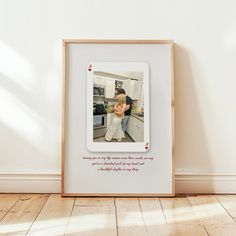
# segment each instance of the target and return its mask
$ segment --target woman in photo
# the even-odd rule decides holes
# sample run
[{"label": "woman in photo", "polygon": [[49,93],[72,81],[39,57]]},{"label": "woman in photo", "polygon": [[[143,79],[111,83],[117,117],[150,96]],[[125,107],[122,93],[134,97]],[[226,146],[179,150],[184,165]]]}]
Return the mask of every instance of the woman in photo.
[{"label": "woman in photo", "polygon": [[121,142],[123,137],[124,139],[125,137],[125,136],[121,126],[121,123],[124,118],[124,115],[126,107],[126,96],[123,94],[121,94],[117,96],[118,101],[115,105],[113,109],[114,111],[114,116],[112,120],[111,125],[109,126],[105,136],[105,140],[107,141],[111,141],[113,139],[117,139],[117,141]]}]

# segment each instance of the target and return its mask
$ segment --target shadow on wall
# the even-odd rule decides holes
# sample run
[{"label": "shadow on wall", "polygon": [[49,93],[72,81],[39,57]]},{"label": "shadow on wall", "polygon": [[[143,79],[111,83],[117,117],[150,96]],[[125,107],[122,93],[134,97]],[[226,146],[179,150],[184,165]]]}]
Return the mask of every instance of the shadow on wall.
[{"label": "shadow on wall", "polygon": [[[175,160],[176,174],[197,174],[206,173],[211,167],[211,155],[208,144],[203,118],[203,116],[199,102],[200,87],[198,81],[203,79],[200,68],[198,68],[198,63],[196,59],[188,50],[178,45],[175,45],[174,54],[175,62]],[[176,184],[179,193],[182,190],[178,188],[178,181]],[[192,180],[189,184],[193,184]],[[208,190],[209,188],[209,182],[208,184]]]},{"label": "shadow on wall", "polygon": [[[56,110],[55,105],[49,98],[48,91],[47,82],[44,75],[40,74],[38,69],[32,65],[29,59],[25,58],[12,48],[0,42],[0,108],[0,120],[1,130],[0,137],[2,146],[0,156],[1,170],[12,170],[17,169],[17,171],[27,168],[30,170],[40,168],[40,166],[51,166],[53,162],[59,162],[55,158],[55,154],[59,153],[59,132],[58,125],[55,121]],[[53,87],[49,93],[53,92]]]}]

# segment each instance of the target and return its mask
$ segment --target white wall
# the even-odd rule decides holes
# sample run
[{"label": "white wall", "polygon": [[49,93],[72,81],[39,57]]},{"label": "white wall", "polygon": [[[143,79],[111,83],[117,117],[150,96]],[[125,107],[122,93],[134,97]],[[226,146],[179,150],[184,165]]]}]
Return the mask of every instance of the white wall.
[{"label": "white wall", "polygon": [[[176,42],[175,53],[176,148],[177,191],[197,191],[236,192],[236,167],[235,163],[236,151],[235,145],[236,139],[236,95],[235,91],[236,83],[236,2],[232,0],[223,1],[219,0],[182,0],[178,1],[170,0],[163,1],[157,0],[122,0],[118,1],[112,0],[68,0],[0,0],[0,191],[59,191],[60,177],[60,139],[61,85],[61,39],[66,38],[138,39],[172,39]],[[198,185],[193,190],[194,182]],[[24,188],[20,185],[24,181]]]}]

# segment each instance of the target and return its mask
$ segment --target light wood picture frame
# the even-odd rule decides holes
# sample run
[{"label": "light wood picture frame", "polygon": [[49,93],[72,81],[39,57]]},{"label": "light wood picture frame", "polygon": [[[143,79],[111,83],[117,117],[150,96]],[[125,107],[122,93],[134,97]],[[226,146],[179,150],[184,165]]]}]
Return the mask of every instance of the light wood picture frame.
[{"label": "light wood picture frame", "polygon": [[[63,57],[62,101],[61,174],[61,196],[175,196],[174,169],[174,42],[170,40],[102,40],[80,39],[66,39],[62,41]],[[112,139],[107,142],[108,132],[110,125],[113,129],[116,115],[112,108],[117,102],[117,91],[125,86],[125,100],[124,109],[127,109],[127,97],[132,97],[132,104],[129,109],[133,111],[129,115],[125,134],[118,143],[114,134]],[[121,122],[117,118],[120,131],[123,124],[125,112]],[[138,85],[133,88],[133,84]],[[104,112],[100,114],[102,108]],[[113,86],[108,87],[109,83]]]}]

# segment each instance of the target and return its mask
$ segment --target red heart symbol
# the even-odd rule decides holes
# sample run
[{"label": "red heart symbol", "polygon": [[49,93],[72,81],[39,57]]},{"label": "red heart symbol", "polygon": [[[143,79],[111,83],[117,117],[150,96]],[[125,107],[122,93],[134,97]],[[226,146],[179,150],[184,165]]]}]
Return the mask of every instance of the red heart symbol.
[{"label": "red heart symbol", "polygon": [[92,70],[92,66],[91,63],[88,67],[88,71],[91,71]]}]

